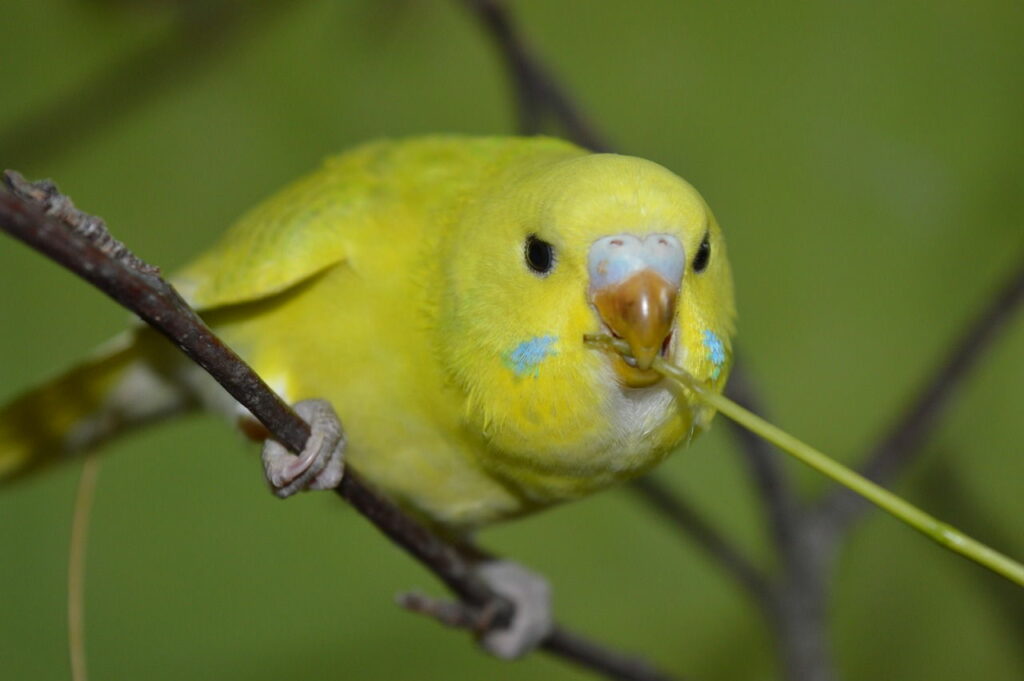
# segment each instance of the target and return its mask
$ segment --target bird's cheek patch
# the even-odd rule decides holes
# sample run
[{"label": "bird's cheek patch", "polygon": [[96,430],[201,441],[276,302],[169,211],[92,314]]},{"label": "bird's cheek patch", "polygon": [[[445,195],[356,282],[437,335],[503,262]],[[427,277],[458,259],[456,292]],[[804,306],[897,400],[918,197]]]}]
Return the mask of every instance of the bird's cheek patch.
[{"label": "bird's cheek patch", "polygon": [[503,364],[508,368],[518,377],[531,376],[535,378],[539,375],[540,366],[544,360],[553,355],[557,354],[552,346],[557,342],[558,337],[553,335],[538,336],[522,342],[502,355]]},{"label": "bird's cheek patch", "polygon": [[723,342],[715,332],[709,329],[705,329],[703,335],[702,342],[707,352],[707,358],[714,366],[711,375],[711,379],[717,379],[721,372],[722,366],[725,362],[726,356]]}]

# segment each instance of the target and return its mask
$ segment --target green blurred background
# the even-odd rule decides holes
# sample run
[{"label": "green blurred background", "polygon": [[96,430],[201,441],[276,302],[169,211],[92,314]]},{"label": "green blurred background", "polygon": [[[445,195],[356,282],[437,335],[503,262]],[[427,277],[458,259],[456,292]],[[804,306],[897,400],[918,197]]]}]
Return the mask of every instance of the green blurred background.
[{"label": "green blurred background", "polygon": [[[849,462],[888,424],[1024,250],[1024,4],[1008,2],[583,2],[520,0],[513,5],[523,28],[618,149],[660,161],[699,187],[727,231],[739,296],[741,346],[778,423]],[[238,24],[200,19],[210,33],[180,45],[169,63],[149,52],[176,30],[175,2],[4,0],[0,25],[0,165],[55,180],[86,210],[98,214],[141,256],[171,271],[207,245],[242,211],[329,155],[369,138],[437,132],[506,133],[516,124],[502,66],[476,23],[455,3],[438,0],[246,2]],[[591,679],[541,654],[512,665],[489,660],[462,635],[398,610],[391,596],[413,586],[440,593],[432,578],[331,495],[310,495],[282,504],[265,491],[255,451],[215,417],[203,415],[118,441],[103,458],[88,555],[87,644],[94,679]],[[759,614],[729,578],[622,489],[482,534],[484,544],[550,576],[562,622],[696,679],[767,679],[779,676],[772,638]],[[1024,595],[876,512],[856,528],[838,561],[830,610],[835,665],[844,679],[1024,679]],[[1024,470],[1021,386],[1024,376],[1024,326],[1018,318],[983,361],[897,491],[1017,558],[1024,557]],[[67,545],[77,466],[67,466],[0,491],[0,679],[68,679],[64,622]],[[0,400],[70,363],[124,326],[127,315],[99,294],[13,241],[0,239]],[[720,425],[659,471],[754,557],[772,563],[764,518],[743,467]],[[137,52],[103,96],[89,103],[90,82]],[[786,462],[806,496],[826,488],[819,476]],[[73,102],[56,130],[32,124],[60,101]]]}]

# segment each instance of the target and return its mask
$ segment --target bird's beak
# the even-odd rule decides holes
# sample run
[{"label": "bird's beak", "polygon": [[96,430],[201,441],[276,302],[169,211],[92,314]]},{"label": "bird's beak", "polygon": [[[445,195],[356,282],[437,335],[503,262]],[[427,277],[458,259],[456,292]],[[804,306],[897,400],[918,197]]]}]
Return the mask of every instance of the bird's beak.
[{"label": "bird's beak", "polygon": [[600,239],[590,249],[588,266],[590,271],[590,300],[608,331],[626,341],[631,350],[632,358],[616,357],[613,366],[623,385],[634,388],[649,386],[659,381],[662,376],[651,368],[657,355],[668,356],[671,350],[676,308],[685,261],[683,247],[674,236],[663,234],[651,234],[642,239],[632,235],[617,235]]}]

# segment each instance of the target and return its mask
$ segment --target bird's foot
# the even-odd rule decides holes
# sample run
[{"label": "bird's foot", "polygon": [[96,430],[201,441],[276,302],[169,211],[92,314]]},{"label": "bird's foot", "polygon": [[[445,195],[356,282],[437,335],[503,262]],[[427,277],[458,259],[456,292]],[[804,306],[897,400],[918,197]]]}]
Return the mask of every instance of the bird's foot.
[{"label": "bird's foot", "polygon": [[506,627],[492,629],[483,634],[479,641],[482,647],[494,656],[504,659],[515,659],[532,651],[552,632],[553,626],[550,586],[545,578],[515,562],[495,560],[480,564],[476,569],[477,575],[487,583],[494,592],[510,600],[514,606],[513,618]]},{"label": "bird's foot", "polygon": [[266,478],[276,496],[285,498],[303,490],[321,490],[334,488],[341,482],[344,468],[344,453],[346,442],[340,421],[329,402],[319,399],[311,399],[298,402],[293,405],[296,412],[309,423],[311,434],[300,454],[293,454],[277,441],[269,438],[264,441],[262,456]]}]

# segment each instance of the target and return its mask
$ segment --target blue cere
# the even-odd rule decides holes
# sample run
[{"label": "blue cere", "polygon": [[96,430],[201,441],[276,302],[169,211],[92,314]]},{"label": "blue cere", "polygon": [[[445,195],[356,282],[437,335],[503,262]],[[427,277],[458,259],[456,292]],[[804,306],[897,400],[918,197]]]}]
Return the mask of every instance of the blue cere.
[{"label": "blue cere", "polygon": [[703,335],[703,344],[708,351],[708,358],[715,366],[711,375],[711,379],[717,379],[721,372],[721,367],[725,362],[726,358],[724,346],[720,338],[711,329],[705,329]]},{"label": "blue cere", "polygon": [[557,354],[551,347],[558,341],[558,336],[549,335],[530,339],[521,343],[510,352],[506,353],[503,358],[506,365],[519,377],[531,374],[535,379],[539,374],[539,365],[549,356]]}]

